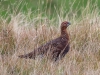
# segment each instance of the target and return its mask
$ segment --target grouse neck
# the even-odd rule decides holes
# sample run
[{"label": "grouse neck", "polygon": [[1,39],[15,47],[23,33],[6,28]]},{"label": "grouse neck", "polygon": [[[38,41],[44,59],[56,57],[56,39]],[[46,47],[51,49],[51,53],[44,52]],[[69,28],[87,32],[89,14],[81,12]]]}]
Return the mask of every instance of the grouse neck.
[{"label": "grouse neck", "polygon": [[69,37],[68,33],[66,29],[62,30],[61,31],[61,36],[63,36],[67,38],[68,40],[69,38]]}]

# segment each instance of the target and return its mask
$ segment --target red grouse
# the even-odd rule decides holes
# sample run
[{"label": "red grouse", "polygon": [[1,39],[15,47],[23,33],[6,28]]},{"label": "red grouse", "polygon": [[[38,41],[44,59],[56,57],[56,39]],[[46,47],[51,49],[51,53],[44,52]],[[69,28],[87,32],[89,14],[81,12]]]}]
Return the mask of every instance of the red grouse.
[{"label": "red grouse", "polygon": [[67,29],[67,27],[71,24],[69,22],[65,21],[61,23],[61,33],[60,37],[57,38],[48,42],[47,43],[42,45],[38,48],[33,50],[33,51],[29,53],[24,55],[21,55],[18,57],[23,58],[30,58],[34,59],[37,57],[35,56],[42,55],[46,55],[48,57],[49,55],[49,58],[56,61],[57,60],[60,58],[60,59],[65,56],[67,52],[68,52],[70,47],[69,42],[69,36],[66,29]]}]

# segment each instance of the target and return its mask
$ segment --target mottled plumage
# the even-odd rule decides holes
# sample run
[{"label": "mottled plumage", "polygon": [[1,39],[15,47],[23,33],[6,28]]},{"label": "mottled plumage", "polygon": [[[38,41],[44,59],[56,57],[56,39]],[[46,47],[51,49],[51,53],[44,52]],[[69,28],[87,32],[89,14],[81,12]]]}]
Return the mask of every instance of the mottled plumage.
[{"label": "mottled plumage", "polygon": [[38,48],[33,50],[33,51],[29,53],[24,55],[21,55],[18,57],[23,58],[31,58],[35,59],[37,57],[35,56],[41,55],[45,55],[49,58],[56,61],[56,60],[60,58],[60,59],[65,56],[67,52],[68,52],[70,47],[69,44],[69,36],[66,29],[70,24],[69,22],[65,21],[61,23],[61,33],[60,37],[57,38],[48,42],[48,43],[42,45]]}]

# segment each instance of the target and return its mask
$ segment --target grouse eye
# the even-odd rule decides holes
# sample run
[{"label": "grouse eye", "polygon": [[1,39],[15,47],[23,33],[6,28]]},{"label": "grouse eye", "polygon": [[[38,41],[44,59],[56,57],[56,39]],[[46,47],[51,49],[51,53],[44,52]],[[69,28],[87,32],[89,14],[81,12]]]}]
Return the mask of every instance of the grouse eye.
[{"label": "grouse eye", "polygon": [[67,22],[62,23],[65,24],[67,24]]},{"label": "grouse eye", "polygon": [[64,22],[64,24],[67,24],[67,22]]}]

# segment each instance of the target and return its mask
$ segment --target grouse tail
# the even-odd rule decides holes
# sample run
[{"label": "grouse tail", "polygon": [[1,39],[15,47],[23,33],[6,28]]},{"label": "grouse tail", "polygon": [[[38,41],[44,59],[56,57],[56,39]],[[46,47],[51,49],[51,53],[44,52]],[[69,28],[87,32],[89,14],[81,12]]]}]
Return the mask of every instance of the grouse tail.
[{"label": "grouse tail", "polygon": [[21,58],[25,58],[28,59],[26,58],[35,59],[35,53],[34,52],[30,52],[30,53],[22,55],[17,56]]}]

